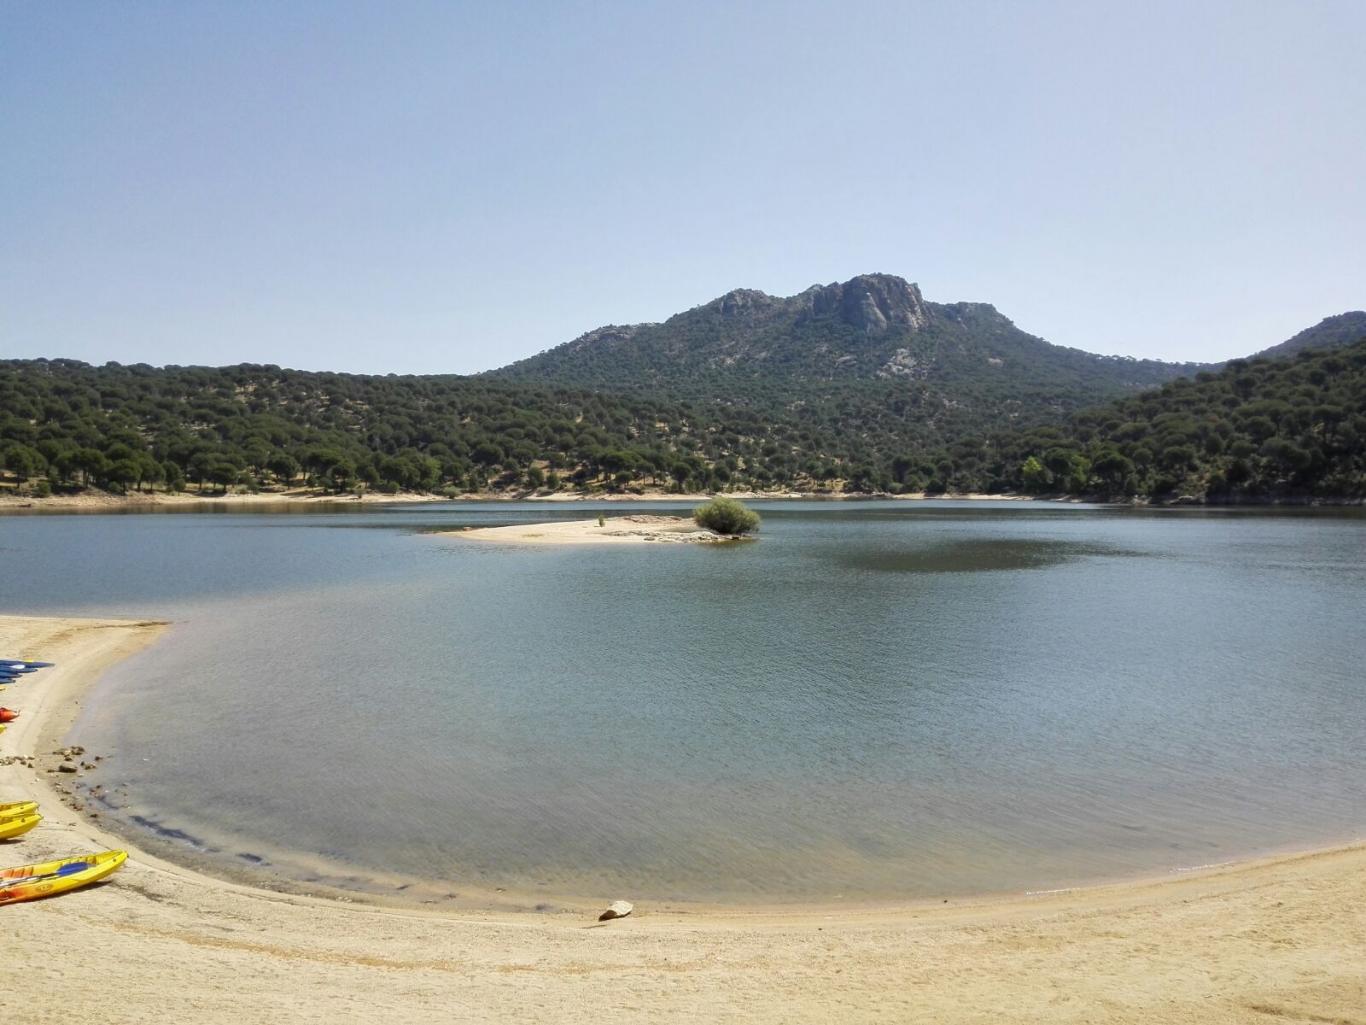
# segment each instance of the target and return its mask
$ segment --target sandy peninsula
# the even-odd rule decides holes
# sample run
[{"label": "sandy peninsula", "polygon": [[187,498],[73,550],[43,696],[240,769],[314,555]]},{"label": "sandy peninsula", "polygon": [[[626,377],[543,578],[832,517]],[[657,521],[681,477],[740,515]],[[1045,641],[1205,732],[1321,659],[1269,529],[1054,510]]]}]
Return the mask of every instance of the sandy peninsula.
[{"label": "sandy peninsula", "polygon": [[548,545],[674,543],[727,543],[737,539],[698,527],[691,518],[662,515],[639,514],[572,521],[556,521],[440,532],[438,536],[453,536],[471,540],[513,544]]},{"label": "sandy peninsula", "polygon": [[[752,910],[718,908],[665,915],[639,903],[631,918],[600,925],[588,917],[453,913],[375,907],[272,892],[211,878],[133,849],[129,863],[103,886],[44,901],[0,908],[5,930],[0,966],[24,985],[6,1001],[5,1020],[16,1023],[185,1021],[216,1023],[650,1022],[1136,1023],[1366,1023],[1366,844],[1127,884],[1031,897],[875,908]],[[0,653],[49,659],[59,665],[5,690],[2,703],[24,713],[0,739],[0,800],[37,797],[47,820],[22,840],[0,846],[0,865],[124,844],[102,830],[98,821],[61,803],[53,751],[102,669],[157,639],[161,624],[0,616]]]}]

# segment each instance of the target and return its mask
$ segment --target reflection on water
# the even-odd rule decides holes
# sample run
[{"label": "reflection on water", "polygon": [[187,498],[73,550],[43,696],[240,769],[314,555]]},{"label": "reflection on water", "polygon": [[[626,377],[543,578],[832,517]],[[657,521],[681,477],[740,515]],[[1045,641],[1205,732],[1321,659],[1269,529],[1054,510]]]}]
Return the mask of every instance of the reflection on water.
[{"label": "reflection on water", "polygon": [[887,551],[852,550],[843,559],[845,564],[854,568],[907,573],[972,573],[1043,568],[1082,558],[1108,556],[1114,557],[1137,556],[1143,553],[1103,544],[1035,538],[988,538],[950,540],[919,548],[898,548]]},{"label": "reflection on water", "polygon": [[226,861],[333,876],[437,879],[436,895],[509,886],[536,903],[570,895],[747,900],[933,895],[1041,888],[1356,836],[1366,822],[1366,686],[1363,682],[1366,521],[1360,515],[1166,514],[1068,507],[875,504],[769,506],[760,543],[739,547],[516,548],[421,535],[432,528],[593,515],[591,507],[429,506],[310,516],[33,517],[0,521],[0,569],[25,585],[0,594],[6,609],[166,616],[177,621],[167,640],[112,671],[79,723],[80,742],[109,756],[99,774],[122,818],[220,850]]}]

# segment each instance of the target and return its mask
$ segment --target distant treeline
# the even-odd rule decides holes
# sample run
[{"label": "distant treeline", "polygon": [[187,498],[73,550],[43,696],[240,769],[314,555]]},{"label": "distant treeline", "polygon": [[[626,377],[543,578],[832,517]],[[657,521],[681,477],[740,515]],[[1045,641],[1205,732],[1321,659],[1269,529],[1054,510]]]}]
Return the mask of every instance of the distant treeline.
[{"label": "distant treeline", "polygon": [[762,402],[683,401],[636,393],[614,394],[489,378],[369,376],[303,372],[251,365],[218,368],[91,365],[69,360],[0,361],[0,465],[11,480],[36,493],[83,487],[111,490],[309,486],[337,490],[476,492],[527,488],[632,490],[649,485],[685,490],[797,488],[802,490],[1052,492],[1119,497],[1358,497],[1366,494],[1366,345],[1366,341],[1332,352],[1305,351],[1292,359],[1241,361],[1048,424],[1045,409],[1017,419],[1036,425],[998,431],[990,422],[958,420],[884,385],[813,386],[808,397],[775,396]]},{"label": "distant treeline", "polygon": [[634,488],[649,485],[691,490],[720,490],[732,486],[784,486],[797,481],[838,481],[853,462],[882,459],[878,447],[927,430],[909,402],[880,411],[885,423],[870,433],[842,399],[857,388],[805,405],[783,418],[729,402],[685,403],[655,396],[617,395],[485,378],[371,376],[302,372],[252,364],[221,368],[91,365],[69,360],[0,361],[0,466],[20,482],[36,482],[36,490],[88,487],[112,490],[309,486],[341,491],[356,489],[468,492],[532,488]]}]

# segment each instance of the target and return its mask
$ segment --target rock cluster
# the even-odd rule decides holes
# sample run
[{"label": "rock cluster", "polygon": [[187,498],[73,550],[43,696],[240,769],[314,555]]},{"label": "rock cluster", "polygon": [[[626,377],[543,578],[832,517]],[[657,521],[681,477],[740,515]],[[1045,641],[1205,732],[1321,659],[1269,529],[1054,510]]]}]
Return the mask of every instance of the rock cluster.
[{"label": "rock cluster", "polygon": [[86,750],[83,746],[76,745],[52,751],[52,754],[62,759],[55,767],[48,769],[48,773],[58,773],[75,774],[79,772],[91,771],[97,768],[103,756],[97,755],[93,756],[93,761],[83,759]]}]

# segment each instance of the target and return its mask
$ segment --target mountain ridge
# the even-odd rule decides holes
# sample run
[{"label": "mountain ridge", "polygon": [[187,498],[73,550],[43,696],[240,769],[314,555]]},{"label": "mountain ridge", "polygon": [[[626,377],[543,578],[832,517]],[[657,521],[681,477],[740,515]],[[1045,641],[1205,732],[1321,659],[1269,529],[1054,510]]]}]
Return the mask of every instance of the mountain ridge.
[{"label": "mountain ridge", "polygon": [[[702,398],[734,378],[764,376],[782,383],[887,380],[923,380],[968,375],[1001,377],[1004,384],[1038,385],[1046,379],[1100,393],[1140,389],[1208,368],[1210,364],[1176,363],[1101,355],[1055,345],[1021,330],[990,303],[927,301],[916,284],[893,274],[875,273],[808,288],[792,296],[773,296],[756,289],[740,288],[658,322],[602,326],[545,351],[487,373],[494,377],[623,389],[649,387]],[[698,373],[718,378],[705,384]]]},{"label": "mountain ridge", "polygon": [[1334,349],[1348,347],[1366,335],[1366,311],[1347,311],[1343,313],[1326,317],[1317,324],[1303,330],[1285,341],[1253,354],[1252,358],[1278,358],[1292,356],[1309,349]]}]

